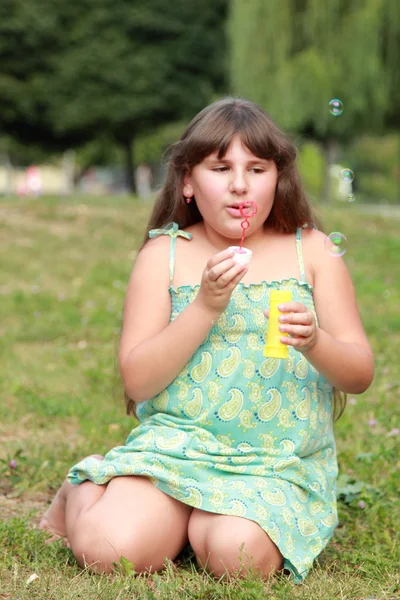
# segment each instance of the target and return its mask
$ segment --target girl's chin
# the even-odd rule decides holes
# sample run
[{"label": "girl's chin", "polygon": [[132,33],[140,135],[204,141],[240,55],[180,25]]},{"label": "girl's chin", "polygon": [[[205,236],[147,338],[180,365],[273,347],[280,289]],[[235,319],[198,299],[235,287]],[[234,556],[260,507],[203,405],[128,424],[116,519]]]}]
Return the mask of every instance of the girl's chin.
[{"label": "girl's chin", "polygon": [[[243,219],[237,219],[228,217],[228,219],[225,219],[212,222],[213,221],[208,222],[208,227],[212,230],[219,236],[223,238],[223,242],[228,246],[238,246],[242,237],[243,231],[241,224],[243,221]],[[250,226],[245,233],[245,241],[252,231],[251,220],[250,222]]]}]

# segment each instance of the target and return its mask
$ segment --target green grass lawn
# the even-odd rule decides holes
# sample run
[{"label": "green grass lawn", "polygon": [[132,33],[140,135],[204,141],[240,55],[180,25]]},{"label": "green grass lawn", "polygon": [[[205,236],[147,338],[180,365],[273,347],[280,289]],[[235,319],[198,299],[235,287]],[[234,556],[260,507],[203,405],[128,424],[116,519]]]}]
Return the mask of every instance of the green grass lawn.
[{"label": "green grass lawn", "polygon": [[[112,576],[97,576],[77,567],[70,551],[58,544],[44,545],[45,536],[37,527],[38,520],[71,465],[88,453],[102,453],[124,441],[134,422],[126,415],[116,359],[125,289],[150,207],[129,198],[82,198],[0,199],[2,266],[0,277],[1,376],[0,381],[0,599],[148,599],[285,599],[324,600],[378,598],[400,598],[400,482],[400,400],[400,299],[399,266],[400,249],[399,218],[367,215],[355,204],[321,211],[326,231],[342,231],[348,238],[347,262],[355,284],[361,315],[375,353],[376,367],[375,381],[365,394],[350,399],[345,414],[336,425],[340,471],[340,524],[330,544],[303,585],[294,585],[281,576],[264,583],[258,576],[218,582],[196,568],[189,549],[163,573],[150,576],[136,576],[121,564]],[[27,579],[36,572],[39,578],[28,584]]]}]

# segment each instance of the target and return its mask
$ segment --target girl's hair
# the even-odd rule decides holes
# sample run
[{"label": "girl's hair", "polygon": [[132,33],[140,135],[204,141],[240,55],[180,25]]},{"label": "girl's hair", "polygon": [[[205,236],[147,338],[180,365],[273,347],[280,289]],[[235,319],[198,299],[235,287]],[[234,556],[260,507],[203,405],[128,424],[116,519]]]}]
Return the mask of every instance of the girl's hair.
[{"label": "girl's hair", "polygon": [[[204,108],[189,124],[178,142],[171,147],[168,156],[168,165],[165,181],[156,199],[145,233],[143,245],[147,242],[149,230],[157,228],[162,228],[172,222],[177,222],[182,229],[203,220],[193,196],[191,203],[187,204],[183,195],[184,176],[211,154],[215,152],[220,160],[224,157],[234,136],[239,135],[245,146],[258,158],[274,160],[278,171],[278,178],[273,205],[266,223],[277,231],[287,233],[293,233],[300,227],[307,226],[322,229],[321,224],[309,202],[304,192],[296,164],[297,152],[296,146],[278,127],[266,112],[257,104],[241,98],[226,97]],[[334,389],[335,414],[339,415],[343,412],[345,401],[338,400],[339,392]],[[128,415],[134,413],[134,402],[126,397]]]},{"label": "girl's hair", "polygon": [[234,135],[239,135],[245,146],[257,157],[274,160],[278,171],[278,178],[273,206],[266,222],[278,232],[294,233],[298,227],[307,226],[321,228],[320,224],[304,193],[296,165],[297,150],[294,144],[278,127],[265,111],[259,105],[244,99],[227,97],[206,107],[191,121],[178,142],[171,147],[169,152],[166,179],[155,202],[145,233],[144,244],[148,239],[149,229],[161,228],[174,221],[183,228],[201,221],[202,217],[193,198],[191,203],[187,204],[183,195],[183,179],[185,174],[211,154],[216,152],[219,159],[223,158],[227,151]]}]

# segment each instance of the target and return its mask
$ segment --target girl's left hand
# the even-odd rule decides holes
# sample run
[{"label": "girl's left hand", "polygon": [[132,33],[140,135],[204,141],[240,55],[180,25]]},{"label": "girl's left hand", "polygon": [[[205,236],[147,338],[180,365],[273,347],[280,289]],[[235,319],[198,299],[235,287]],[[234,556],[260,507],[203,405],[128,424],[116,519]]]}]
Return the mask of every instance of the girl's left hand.
[{"label": "girl's left hand", "polygon": [[[317,327],[313,313],[303,304],[298,302],[287,302],[282,304],[282,309],[280,309],[279,324],[279,328],[282,333],[288,333],[290,336],[283,336],[279,339],[282,343],[293,346],[297,351],[304,352],[311,350],[315,346],[317,339]],[[267,318],[270,316],[268,308],[264,313]]]}]

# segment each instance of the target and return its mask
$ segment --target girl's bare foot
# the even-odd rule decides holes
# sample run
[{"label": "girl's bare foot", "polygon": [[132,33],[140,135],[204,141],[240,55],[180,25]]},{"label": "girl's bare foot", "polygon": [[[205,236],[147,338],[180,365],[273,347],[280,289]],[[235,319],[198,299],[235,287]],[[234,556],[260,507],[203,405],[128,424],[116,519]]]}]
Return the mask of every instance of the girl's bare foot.
[{"label": "girl's bare foot", "polygon": [[[52,535],[45,543],[49,543],[66,537],[65,512],[66,504],[66,500],[69,493],[74,486],[67,481],[66,480],[56,494],[50,506],[43,516],[38,527]],[[100,460],[104,460],[104,457],[100,455],[91,455]]]},{"label": "girl's bare foot", "polygon": [[66,536],[65,521],[65,512],[66,498],[69,490],[73,486],[68,482],[66,480],[56,494],[50,506],[43,516],[39,524],[39,528],[53,535],[45,542],[48,543],[55,541]]}]

